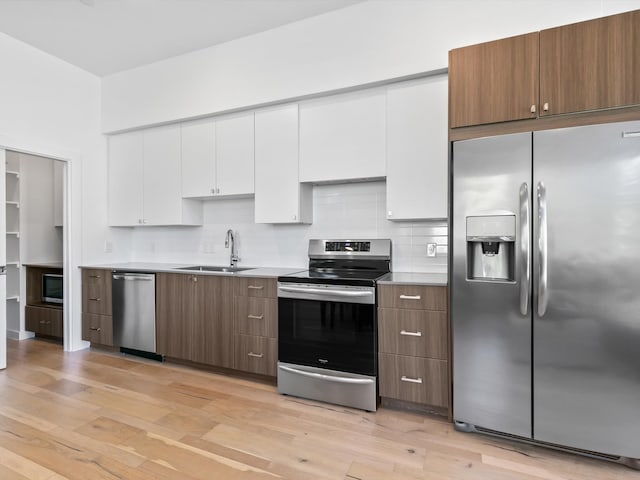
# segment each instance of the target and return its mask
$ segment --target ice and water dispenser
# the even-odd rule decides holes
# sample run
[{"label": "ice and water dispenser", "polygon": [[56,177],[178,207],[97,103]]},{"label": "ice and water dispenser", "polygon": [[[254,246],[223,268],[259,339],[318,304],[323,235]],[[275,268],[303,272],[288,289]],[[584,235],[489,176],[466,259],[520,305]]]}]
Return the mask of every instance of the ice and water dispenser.
[{"label": "ice and water dispenser", "polygon": [[515,265],[516,215],[479,215],[477,216],[467,216],[466,221],[467,263],[467,279],[472,280],[501,282],[510,282],[515,280]]}]

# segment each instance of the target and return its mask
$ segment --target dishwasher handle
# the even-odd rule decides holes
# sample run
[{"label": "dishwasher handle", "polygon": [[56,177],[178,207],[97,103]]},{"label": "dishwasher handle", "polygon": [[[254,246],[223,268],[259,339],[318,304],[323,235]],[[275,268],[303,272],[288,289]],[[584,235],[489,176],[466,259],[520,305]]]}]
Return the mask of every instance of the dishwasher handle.
[{"label": "dishwasher handle", "polygon": [[154,278],[154,274],[133,274],[129,273],[117,274],[113,273],[112,277],[114,280],[137,281],[152,281]]}]

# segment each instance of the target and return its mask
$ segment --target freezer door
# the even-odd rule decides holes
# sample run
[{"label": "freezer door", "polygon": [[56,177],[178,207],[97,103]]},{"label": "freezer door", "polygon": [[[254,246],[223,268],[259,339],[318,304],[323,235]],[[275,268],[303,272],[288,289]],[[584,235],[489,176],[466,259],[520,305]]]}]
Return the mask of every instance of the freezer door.
[{"label": "freezer door", "polygon": [[541,185],[542,197],[534,202],[534,295],[534,437],[539,440],[607,454],[639,458],[640,406],[640,121],[534,133],[534,189]]},{"label": "freezer door", "polygon": [[[451,308],[453,332],[453,413],[456,421],[525,437],[531,438],[531,320],[530,289],[526,278],[529,255],[521,255],[530,243],[530,230],[527,224],[526,213],[531,201],[531,175],[532,133],[525,133],[457,142],[453,145],[452,299]],[[486,268],[479,267],[478,277],[485,275],[486,279],[469,279],[469,268],[475,268],[466,255],[482,255],[482,244],[467,249],[467,238],[478,239],[513,235],[514,271],[499,269],[492,265],[502,251],[491,253],[491,246],[486,246]]]}]

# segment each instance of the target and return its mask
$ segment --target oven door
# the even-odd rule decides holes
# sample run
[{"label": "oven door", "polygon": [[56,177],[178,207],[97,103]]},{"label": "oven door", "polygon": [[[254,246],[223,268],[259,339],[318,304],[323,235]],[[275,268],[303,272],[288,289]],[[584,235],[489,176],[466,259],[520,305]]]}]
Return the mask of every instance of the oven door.
[{"label": "oven door", "polygon": [[278,344],[279,360],[286,363],[309,366],[373,376],[377,375],[377,340],[375,288],[318,284],[306,284],[278,282]]}]

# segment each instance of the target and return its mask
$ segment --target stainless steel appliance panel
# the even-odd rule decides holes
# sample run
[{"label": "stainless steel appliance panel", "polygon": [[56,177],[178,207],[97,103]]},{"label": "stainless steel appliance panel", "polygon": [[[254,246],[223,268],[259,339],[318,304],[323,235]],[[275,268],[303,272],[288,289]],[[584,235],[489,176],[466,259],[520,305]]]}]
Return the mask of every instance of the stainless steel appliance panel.
[{"label": "stainless steel appliance panel", "polygon": [[[451,310],[453,330],[453,381],[454,385],[453,408],[454,420],[524,437],[531,437],[531,317],[529,301],[530,291],[527,275],[527,255],[521,252],[530,246],[530,236],[527,218],[522,219],[522,212],[530,212],[531,190],[532,133],[511,135],[458,142],[454,143],[453,166],[453,210],[452,299]],[[514,264],[514,280],[491,281],[469,279],[467,224],[467,216],[515,216],[515,239],[510,238]],[[474,232],[470,232],[469,240],[474,239]]]},{"label": "stainless steel appliance panel", "polygon": [[114,272],[112,276],[112,298],[113,332],[114,344],[126,348],[155,353],[156,349],[155,304],[155,274]]},{"label": "stainless steel appliance panel", "polygon": [[318,400],[370,411],[376,411],[377,405],[377,392],[376,377],[301,365],[278,362],[278,371],[277,376],[278,392],[299,397]]},{"label": "stainless steel appliance panel", "polygon": [[534,133],[534,188],[542,187],[541,203],[536,201],[534,238],[536,247],[534,254],[534,437],[539,440],[597,452],[640,458],[640,415],[638,411],[640,404],[640,121]]}]

